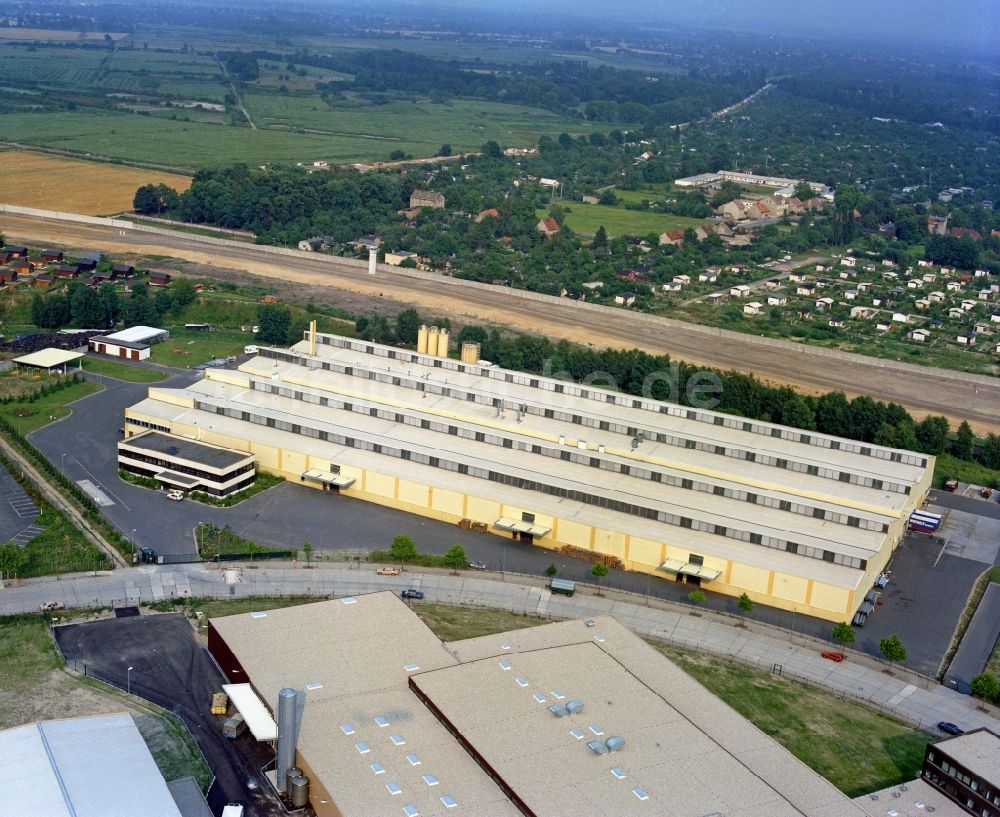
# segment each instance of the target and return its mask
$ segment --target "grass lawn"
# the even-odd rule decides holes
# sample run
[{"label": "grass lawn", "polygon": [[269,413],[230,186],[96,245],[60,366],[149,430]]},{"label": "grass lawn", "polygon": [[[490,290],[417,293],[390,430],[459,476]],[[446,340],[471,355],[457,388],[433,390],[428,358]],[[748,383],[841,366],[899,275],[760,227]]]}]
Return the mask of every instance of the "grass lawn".
[{"label": "grass lawn", "polygon": [[0,413],[22,433],[26,435],[51,422],[53,418],[57,419],[68,415],[72,409],[67,404],[101,390],[101,385],[87,381],[82,381],[31,402],[17,402],[0,405]]},{"label": "grass lawn", "polygon": [[98,357],[87,356],[82,360],[84,370],[96,374],[124,381],[140,383],[150,383],[157,382],[166,378],[166,374],[157,370],[125,364],[114,360]]},{"label": "grass lawn", "polygon": [[959,459],[949,454],[945,453],[937,455],[935,463],[934,486],[941,487],[948,479],[955,479],[964,482],[983,486],[1000,488],[1000,472],[986,467],[978,463]]},{"label": "grass lawn", "polygon": [[486,611],[477,609],[428,604],[413,604],[413,610],[442,641],[454,641],[532,627],[550,623],[547,619],[535,616],[517,614],[504,611]]},{"label": "grass lawn", "polygon": [[117,690],[88,678],[81,678],[65,672],[48,630],[48,619],[40,614],[0,618],[0,674],[3,678],[3,693],[0,697],[0,730],[40,720],[69,717],[79,717],[130,711],[166,780],[192,775],[204,790],[211,778],[211,773],[195,743],[181,723],[172,715],[150,704],[140,703]]},{"label": "grass lawn", "polygon": [[[701,220],[672,215],[630,210],[620,207],[586,204],[574,201],[564,204],[567,211],[565,223],[577,233],[594,234],[602,224],[611,237],[626,235],[644,236],[653,233],[658,235],[665,231],[698,227],[705,222]],[[538,210],[538,218],[547,216],[546,211]]]},{"label": "grass lawn", "polygon": [[811,768],[851,797],[919,777],[925,745],[932,736],[874,712],[857,703],[839,699],[824,691],[783,679],[743,666],[661,645],[660,651]]},{"label": "grass lawn", "polygon": [[50,507],[44,507],[36,523],[45,526],[45,530],[30,540],[24,549],[30,559],[20,575],[26,577],[109,569],[113,567],[104,553],[77,529],[62,512]]},{"label": "grass lawn", "polygon": [[[202,363],[214,358],[224,358],[228,356],[242,354],[245,345],[253,342],[252,334],[235,331],[219,330],[208,332],[179,328],[170,328],[170,338],[152,346],[150,360],[161,365],[183,368]],[[256,315],[256,306],[252,305],[251,313]]]}]

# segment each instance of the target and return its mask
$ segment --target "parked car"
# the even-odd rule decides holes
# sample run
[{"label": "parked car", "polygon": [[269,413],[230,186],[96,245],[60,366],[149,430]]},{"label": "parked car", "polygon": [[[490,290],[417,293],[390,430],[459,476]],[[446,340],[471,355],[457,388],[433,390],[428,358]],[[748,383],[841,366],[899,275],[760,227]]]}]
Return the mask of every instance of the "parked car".
[{"label": "parked car", "polygon": [[950,722],[941,721],[937,725],[938,730],[951,735],[956,735],[956,736],[964,734],[964,731],[956,725]]},{"label": "parked car", "polygon": [[839,663],[839,662],[843,661],[844,657],[842,653],[831,651],[826,651],[821,653],[822,657],[829,660]]},{"label": "parked car", "polygon": [[45,612],[63,610],[65,606],[63,602],[59,601],[51,601],[40,604],[40,611]]},{"label": "parked car", "polygon": [[471,569],[482,570],[486,570],[487,566],[485,562],[481,561],[474,561],[469,564]]},{"label": "parked car", "polygon": [[385,567],[381,567],[376,570],[376,575],[386,575],[393,576],[400,575],[401,571],[397,568]]},{"label": "parked car", "polygon": [[423,600],[425,594],[421,591],[411,588],[401,591],[401,599],[410,599]]},{"label": "parked car", "polygon": [[184,492],[178,489],[172,489],[167,491],[166,495],[169,500],[176,501],[180,501],[184,499]]},{"label": "parked car", "polygon": [[944,491],[953,492],[957,491],[958,485],[958,481],[953,479],[946,481],[943,486]]},{"label": "parked car", "polygon": [[145,563],[157,563],[157,554],[151,547],[143,547],[139,549],[138,556],[140,562]]},{"label": "parked car", "polygon": [[242,715],[238,712],[226,720],[223,726],[223,732],[225,737],[229,739],[235,739],[241,736],[246,729],[247,725]]}]

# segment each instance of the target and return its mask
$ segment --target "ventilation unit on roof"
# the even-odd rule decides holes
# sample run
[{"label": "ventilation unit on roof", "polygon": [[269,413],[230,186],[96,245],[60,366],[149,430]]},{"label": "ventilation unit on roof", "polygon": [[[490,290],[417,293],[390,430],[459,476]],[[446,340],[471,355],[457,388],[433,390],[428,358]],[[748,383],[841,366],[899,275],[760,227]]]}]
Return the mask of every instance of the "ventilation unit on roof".
[{"label": "ventilation unit on roof", "polygon": [[569,713],[567,710],[566,706],[557,703],[549,706],[548,710],[558,717],[566,717]]},{"label": "ventilation unit on roof", "polygon": [[625,742],[624,738],[617,736],[611,736],[606,742],[606,746],[609,752],[620,751],[623,747]]},{"label": "ventilation unit on roof", "polygon": [[595,754],[603,755],[608,753],[608,749],[604,742],[599,740],[589,741],[587,745]]},{"label": "ventilation unit on roof", "polygon": [[578,699],[574,699],[570,701],[565,705],[568,714],[575,714],[582,710],[584,703]]}]

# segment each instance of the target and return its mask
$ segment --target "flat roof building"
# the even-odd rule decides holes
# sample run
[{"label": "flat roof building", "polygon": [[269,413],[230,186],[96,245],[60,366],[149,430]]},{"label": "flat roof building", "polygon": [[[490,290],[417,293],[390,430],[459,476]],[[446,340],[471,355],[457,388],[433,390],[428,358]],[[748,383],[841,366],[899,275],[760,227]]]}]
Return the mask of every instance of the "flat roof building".
[{"label": "flat roof building", "polygon": [[1000,817],[1000,736],[985,728],[980,728],[955,737],[946,738],[927,745],[921,774],[924,781],[974,817]]},{"label": "flat roof building", "polygon": [[229,677],[249,682],[273,708],[283,686],[307,690],[295,762],[310,780],[312,806],[320,817],[400,815],[577,815],[591,817],[667,814],[689,817],[718,813],[739,817],[865,817],[858,806],[612,617],[578,620],[443,644],[395,594],[385,592],[215,619],[209,621],[209,650]]},{"label": "flat roof building", "polygon": [[0,813],[22,817],[135,817],[140,814],[160,817],[181,817],[181,813],[132,718],[127,712],[109,715],[40,722],[0,731]]},{"label": "flat roof building", "polygon": [[204,492],[216,496],[225,496],[250,486],[256,478],[256,460],[253,455],[206,444],[187,438],[165,434],[154,430],[138,433],[118,442],[118,467],[133,474],[157,480],[169,488]]},{"label": "flat roof building", "polygon": [[235,370],[213,370],[186,389],[150,388],[148,398],[126,410],[126,436],[151,428],[255,455],[261,468],[307,484],[454,523],[466,520],[572,555],[598,555],[606,564],[696,584],[736,596],[747,593],[754,601],[835,620],[850,620],[905,532],[906,520],[928,491],[933,470],[931,457],[481,364],[466,363],[330,335],[320,335],[289,350],[265,349]]}]

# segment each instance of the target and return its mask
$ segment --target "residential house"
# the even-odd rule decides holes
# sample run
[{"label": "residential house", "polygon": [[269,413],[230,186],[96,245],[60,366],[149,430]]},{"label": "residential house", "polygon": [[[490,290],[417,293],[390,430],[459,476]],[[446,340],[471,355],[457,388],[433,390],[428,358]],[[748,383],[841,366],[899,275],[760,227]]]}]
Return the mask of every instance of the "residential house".
[{"label": "residential house", "polygon": [[749,285],[737,285],[730,288],[729,295],[733,298],[743,298],[748,297],[751,291]]},{"label": "residential house", "polygon": [[828,320],[828,326],[835,328],[840,328],[843,326],[844,322],[843,318],[835,317]]},{"label": "residential house", "polygon": [[857,276],[857,270],[849,268],[839,272],[839,278],[845,280],[854,280]]},{"label": "residential house", "polygon": [[817,288],[815,282],[800,282],[796,288],[796,295],[811,296],[815,293]]},{"label": "residential house", "polygon": [[384,263],[394,266],[400,266],[405,260],[411,260],[415,263],[419,263],[419,258],[417,254],[413,252],[404,250],[399,250],[392,252],[386,252],[384,258]]},{"label": "residential house", "polygon": [[716,214],[725,218],[733,220],[741,220],[747,218],[747,211],[753,206],[751,202],[740,199],[735,199],[715,209]]},{"label": "residential house", "polygon": [[13,259],[13,255],[5,249],[0,249],[0,264],[7,264]]},{"label": "residential house", "polygon": [[551,237],[560,231],[560,227],[554,218],[548,217],[540,220],[536,226],[537,231],[547,238]]},{"label": "residential house", "polygon": [[961,291],[962,287],[961,283],[958,281],[949,281],[946,285],[946,291],[957,292]]},{"label": "residential house", "polygon": [[15,283],[18,277],[18,273],[14,270],[10,268],[0,268],[0,285],[5,285]]},{"label": "residential house", "polygon": [[991,322],[1000,324],[1000,311],[994,311],[990,316]]},{"label": "residential house", "polygon": [[965,310],[958,307],[953,307],[948,310],[948,314],[950,318],[955,319],[959,319],[965,317]]},{"label": "residential house", "polygon": [[922,299],[917,299],[914,303],[915,308],[922,310],[930,307],[931,303],[928,299],[924,298],[920,298]]},{"label": "residential house", "polygon": [[28,250],[26,247],[18,245],[7,245],[3,248],[9,259],[25,258],[28,254]]},{"label": "residential house", "polygon": [[672,277],[673,282],[683,285],[687,285],[691,283],[691,279],[689,275],[683,274]]},{"label": "residential house", "polygon": [[44,273],[36,276],[32,282],[34,286],[41,287],[46,287],[50,286],[55,282],[56,278],[52,273]]},{"label": "residential house", "polygon": [[56,270],[57,277],[64,279],[75,279],[79,274],[79,269],[77,265],[73,264],[61,264]]},{"label": "residential house", "polygon": [[970,346],[975,344],[977,340],[976,332],[972,331],[959,334],[956,338],[957,344]]},{"label": "residential house", "polygon": [[970,311],[974,309],[977,305],[977,301],[970,299],[963,299],[960,304],[961,308],[966,311]]},{"label": "residential house", "polygon": [[846,300],[851,301],[855,300],[859,294],[859,290],[855,289],[845,291],[844,295]]},{"label": "residential house", "polygon": [[767,304],[774,306],[783,306],[787,304],[787,296],[784,292],[777,291],[770,293],[767,297]]},{"label": "residential house", "polygon": [[743,307],[743,315],[754,316],[759,314],[763,305],[759,302],[754,301],[746,304]]},{"label": "residential house", "polygon": [[675,281],[664,283],[661,285],[661,289],[666,292],[680,292],[682,289],[682,284]]},{"label": "residential house", "polygon": [[34,271],[34,266],[26,259],[20,258],[15,260],[10,264],[10,268],[15,271],[18,275],[23,276],[32,274]]},{"label": "residential house", "polygon": [[863,306],[856,306],[851,308],[850,313],[850,317],[853,319],[866,319],[872,316],[875,311],[869,307]]},{"label": "residential house", "polygon": [[954,238],[969,238],[976,242],[982,242],[982,237],[980,233],[974,229],[970,228],[956,227],[952,227],[949,232],[950,236]]},{"label": "residential house", "polygon": [[815,308],[820,312],[824,312],[829,310],[834,304],[834,299],[827,297],[816,299]]},{"label": "residential house", "polygon": [[171,281],[171,275],[164,272],[149,272],[149,286],[167,286]]},{"label": "residential house", "polygon": [[938,291],[934,291],[929,293],[927,297],[929,301],[936,303],[940,303],[946,301],[946,296],[944,292]]},{"label": "residential house", "polygon": [[726,295],[723,293],[710,293],[706,298],[706,302],[710,305],[715,306],[719,304],[726,299]]},{"label": "residential house", "polygon": [[859,292],[864,292],[870,290],[872,286],[871,282],[862,281],[857,283],[856,287]]},{"label": "residential house", "polygon": [[907,288],[912,290],[922,288],[924,282],[919,279],[911,279],[906,282]]},{"label": "residential house", "polygon": [[446,201],[444,195],[438,192],[426,190],[414,190],[411,194],[409,204],[411,208],[421,208],[444,209]]},{"label": "residential house", "polygon": [[876,324],[876,330],[885,333],[891,331],[892,325],[890,321],[884,320],[879,320]]},{"label": "residential house", "polygon": [[100,257],[86,256],[86,257],[80,258],[75,262],[81,272],[91,272],[95,270]]},{"label": "residential house", "polygon": [[[1000,355],[1000,343],[997,343],[994,348],[994,353]],[[996,237],[1000,237],[1000,236],[996,236],[996,235],[998,231],[993,231],[992,234]]]},{"label": "residential house", "polygon": [[908,313],[900,312],[894,312],[892,317],[892,321],[896,323],[910,323],[910,316]]},{"label": "residential house", "polygon": [[980,269],[976,269],[974,272],[974,277],[988,277],[990,273],[988,270]]},{"label": "residential house", "polygon": [[589,281],[591,282],[586,282],[581,285],[582,287],[591,291],[595,291],[604,287],[604,281]]},{"label": "residential house", "polygon": [[980,321],[975,324],[974,328],[975,334],[992,334],[995,328],[989,321]]},{"label": "residential house", "polygon": [[927,228],[930,235],[936,235],[943,236],[948,234],[947,224],[948,222],[948,216],[943,217],[930,215],[927,220]]},{"label": "residential house", "polygon": [[597,196],[589,195],[582,195],[582,202],[586,204],[599,204],[599,199]]},{"label": "residential house", "polygon": [[127,279],[133,277],[135,273],[135,268],[131,265],[123,263],[118,263],[113,265],[111,272],[114,277],[123,278]]},{"label": "residential house", "polygon": [[922,280],[926,283],[933,283],[937,278],[936,274],[932,273],[927,273],[922,276]]},{"label": "residential house", "polygon": [[630,306],[634,305],[636,298],[635,294],[630,292],[626,292],[614,296],[614,303],[621,305]]},{"label": "residential house", "polygon": [[932,266],[930,262],[926,260],[920,258],[917,262],[917,266],[920,267],[928,267]]},{"label": "residential house", "polygon": [[930,331],[923,328],[918,328],[907,334],[909,338],[917,342],[924,342],[930,337]]},{"label": "residential house", "polygon": [[700,242],[703,241],[713,234],[712,230],[704,226],[698,226],[694,231],[696,239]]},{"label": "residential house", "polygon": [[331,239],[327,236],[314,236],[314,237],[300,241],[297,246],[300,251],[311,252],[317,252],[327,248]]},{"label": "residential house", "polygon": [[47,249],[42,252],[41,256],[46,263],[52,263],[61,262],[63,259],[63,252],[55,249]]},{"label": "residential house", "polygon": [[683,245],[684,237],[684,232],[679,230],[663,232],[659,237],[659,246],[671,246],[678,247]]},{"label": "residential house", "polygon": [[[407,226],[413,227],[415,224],[414,219],[420,214],[422,207],[410,207],[408,208],[404,208],[397,211],[397,215],[404,217],[408,222]],[[517,183],[515,179],[515,184]]]},{"label": "residential house", "polygon": [[709,269],[699,274],[698,279],[699,282],[708,282],[713,283],[718,280],[718,271]]},{"label": "residential house", "polygon": [[855,267],[856,263],[856,259],[852,257],[842,257],[839,262],[840,265],[846,267]]},{"label": "residential house", "polygon": [[984,301],[990,300],[996,293],[992,292],[991,290],[985,289],[980,291],[978,295],[978,299]]},{"label": "residential house", "polygon": [[889,259],[883,259],[881,263],[883,267],[887,267],[891,268],[895,266],[895,262]]},{"label": "residential house", "polygon": [[477,223],[481,223],[488,218],[499,218],[500,216],[499,211],[495,208],[489,208],[478,213],[474,220]]},{"label": "residential house", "polygon": [[[792,282],[801,282],[807,280],[807,273],[800,271],[792,271],[788,276],[788,280]],[[819,269],[817,266],[817,272]]]}]

